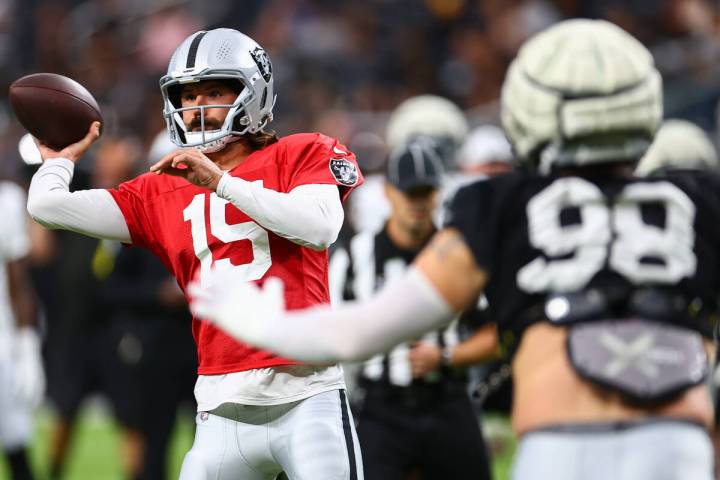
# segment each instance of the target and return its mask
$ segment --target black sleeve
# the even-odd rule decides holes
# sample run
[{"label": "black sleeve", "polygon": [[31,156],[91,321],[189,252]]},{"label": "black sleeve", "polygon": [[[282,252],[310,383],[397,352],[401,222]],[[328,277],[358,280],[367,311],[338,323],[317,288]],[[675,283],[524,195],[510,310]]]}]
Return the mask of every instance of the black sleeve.
[{"label": "black sleeve", "polygon": [[446,227],[451,227],[460,231],[473,254],[478,265],[489,273],[493,271],[498,236],[497,211],[493,206],[493,202],[496,201],[495,188],[495,183],[492,179],[474,183],[459,190],[455,196],[447,213]]}]

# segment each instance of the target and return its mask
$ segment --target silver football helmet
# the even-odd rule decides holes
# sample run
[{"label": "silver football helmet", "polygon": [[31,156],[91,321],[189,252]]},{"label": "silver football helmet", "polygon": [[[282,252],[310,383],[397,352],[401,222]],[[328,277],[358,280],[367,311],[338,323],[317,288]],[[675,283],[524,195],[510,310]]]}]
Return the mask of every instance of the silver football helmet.
[{"label": "silver football helmet", "polygon": [[501,119],[505,131],[519,157],[534,164],[544,174],[555,166],[637,161],[648,148],[662,118],[662,81],[650,53],[640,42],[617,26],[602,20],[573,19],[560,22],[537,35],[524,44],[509,69],[502,88],[501,105]]},{"label": "silver football helmet", "polygon": [[[159,80],[164,102],[163,112],[172,142],[181,147],[196,147],[206,153],[217,151],[244,134],[258,132],[272,120],[272,110],[275,102],[272,67],[267,53],[251,38],[233,29],[220,28],[212,30],[196,32],[184,40],[174,53],[170,61],[167,74]],[[237,83],[235,90],[239,92],[234,103],[223,105],[208,105],[182,108],[180,93],[182,85],[206,80],[229,80]],[[221,107],[229,110],[221,129],[205,130],[205,109]],[[189,131],[182,118],[182,112],[188,110],[200,110],[201,131]]]}]

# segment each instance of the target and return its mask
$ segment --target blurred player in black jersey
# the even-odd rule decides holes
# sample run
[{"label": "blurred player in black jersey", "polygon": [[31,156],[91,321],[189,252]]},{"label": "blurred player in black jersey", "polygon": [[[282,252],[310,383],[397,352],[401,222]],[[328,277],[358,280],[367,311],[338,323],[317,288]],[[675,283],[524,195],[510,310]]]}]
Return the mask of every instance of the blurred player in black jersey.
[{"label": "blurred player in black jersey", "polygon": [[713,450],[708,431],[713,422],[713,408],[705,381],[714,351],[712,343],[720,275],[720,180],[715,174],[690,172],[647,178],[633,177],[634,166],[650,145],[662,118],[661,78],[647,49],[620,28],[600,20],[569,20],[557,24],[527,41],[510,67],[502,90],[502,123],[516,153],[531,171],[508,174],[463,188],[455,197],[447,225],[422,252],[404,277],[389,284],[373,300],[333,310],[317,308],[301,312],[284,312],[280,282],[266,282],[262,289],[250,284],[227,287],[231,282],[217,282],[208,291],[194,286],[194,311],[237,337],[294,358],[318,362],[364,358],[446,323],[485,292],[505,346],[512,356],[514,393],[512,424],[520,439],[513,469],[514,480],[710,480],[713,476]]},{"label": "blurred player in black jersey", "polygon": [[[359,370],[356,411],[358,437],[362,447],[365,477],[369,480],[394,480],[406,478],[412,473],[423,478],[457,478],[490,479],[490,471],[486,449],[476,416],[466,391],[467,377],[462,367],[493,355],[496,349],[496,338],[493,330],[484,330],[463,341],[459,338],[458,321],[409,342],[402,342],[385,355],[378,355],[363,363]],[[331,289],[344,292],[344,300],[367,299],[384,284],[402,275],[436,231],[433,218],[437,205],[443,169],[442,161],[434,145],[427,139],[417,139],[395,150],[389,157],[384,188],[390,207],[390,215],[380,232],[366,231],[353,237],[347,249],[338,250],[331,261],[346,264],[343,273],[331,279]]]}]

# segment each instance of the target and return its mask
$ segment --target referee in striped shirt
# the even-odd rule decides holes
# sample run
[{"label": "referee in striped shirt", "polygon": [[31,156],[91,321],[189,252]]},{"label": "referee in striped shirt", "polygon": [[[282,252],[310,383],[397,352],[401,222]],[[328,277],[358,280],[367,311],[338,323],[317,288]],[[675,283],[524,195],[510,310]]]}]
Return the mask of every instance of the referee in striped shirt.
[{"label": "referee in striped shirt", "polygon": [[[362,399],[356,412],[359,439],[363,453],[366,480],[395,480],[408,478],[447,479],[472,478],[477,480],[490,479],[488,456],[477,418],[466,392],[467,379],[461,367],[479,361],[494,353],[494,336],[478,334],[460,342],[456,320],[442,330],[429,333],[413,342],[398,345],[388,353],[371,358],[360,367],[357,391]],[[390,215],[380,232],[362,232],[353,237],[348,248],[336,250],[331,261],[333,274],[330,288],[345,300],[367,298],[384,284],[403,272],[436,231],[433,221],[442,174],[442,161],[430,143],[418,138],[390,154],[387,166],[385,192],[391,208]]]}]

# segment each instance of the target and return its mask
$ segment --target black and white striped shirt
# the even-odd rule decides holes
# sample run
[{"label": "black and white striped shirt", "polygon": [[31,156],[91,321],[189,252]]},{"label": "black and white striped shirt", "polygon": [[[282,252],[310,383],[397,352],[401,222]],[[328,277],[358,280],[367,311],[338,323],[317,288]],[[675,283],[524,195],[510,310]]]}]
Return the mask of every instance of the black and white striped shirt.
[{"label": "black and white striped shirt", "polygon": [[[379,232],[365,232],[354,235],[347,248],[337,248],[330,259],[330,283],[331,297],[334,304],[353,299],[366,300],[385,283],[402,275],[425,245],[415,250],[402,249],[395,245],[387,234],[386,227]],[[375,356],[363,363],[360,372],[360,378],[365,381],[384,382],[400,387],[408,387],[417,382],[426,383],[438,383],[447,372],[440,369],[429,373],[420,379],[413,380],[408,354],[413,342],[406,342],[396,346],[388,353]],[[456,345],[459,341],[457,319],[444,329],[429,333],[418,339],[444,347]]]}]

